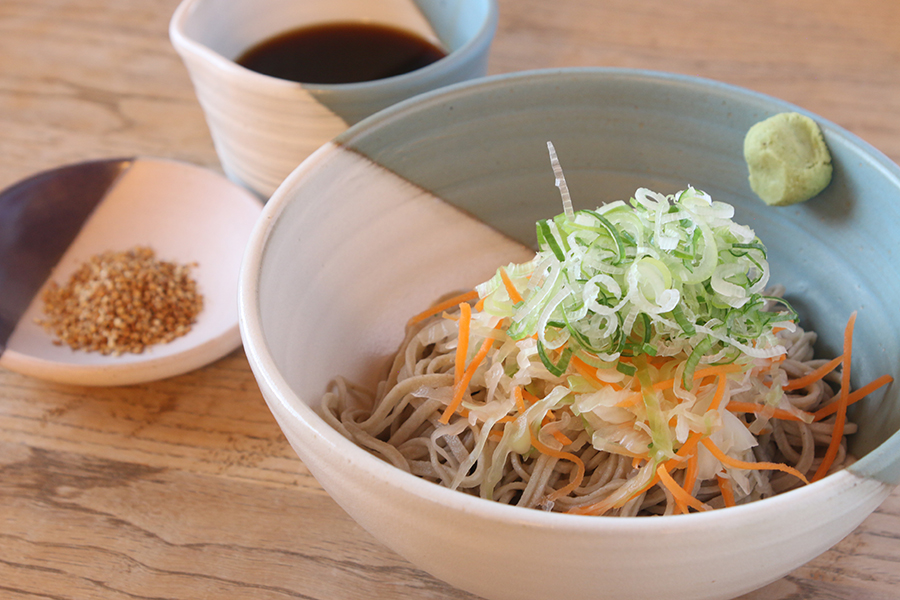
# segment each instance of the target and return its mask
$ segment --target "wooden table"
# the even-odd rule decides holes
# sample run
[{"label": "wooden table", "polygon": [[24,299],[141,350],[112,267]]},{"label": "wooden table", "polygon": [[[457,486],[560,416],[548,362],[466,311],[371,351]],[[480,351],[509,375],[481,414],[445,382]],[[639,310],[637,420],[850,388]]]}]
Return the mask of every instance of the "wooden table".
[{"label": "wooden table", "polygon": [[[470,598],[419,571],[371,538],[339,509],[296,458],[266,408],[241,350],[192,374],[146,385],[99,389],[50,384],[0,370],[0,598],[35,599],[368,598]],[[900,1],[882,0],[501,0],[501,19],[490,66],[493,73],[544,67],[599,65],[647,68],[715,78],[786,99],[840,124],[900,162]],[[208,131],[183,65],[168,42],[167,25],[178,0],[1,0],[0,5],[0,188],[43,168],[91,158],[138,155],[169,157],[219,169]],[[858,530],[818,559],[742,600],[883,600],[900,598],[900,494],[898,490]]]}]

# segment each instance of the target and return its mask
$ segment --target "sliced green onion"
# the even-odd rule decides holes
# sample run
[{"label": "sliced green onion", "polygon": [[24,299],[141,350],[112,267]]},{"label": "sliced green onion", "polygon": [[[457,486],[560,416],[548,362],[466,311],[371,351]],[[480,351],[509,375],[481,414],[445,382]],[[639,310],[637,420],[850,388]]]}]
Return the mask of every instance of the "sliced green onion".
[{"label": "sliced green onion", "polygon": [[712,339],[708,336],[695,346],[685,363],[685,367],[682,378],[682,384],[685,390],[689,391],[692,387],[694,374],[699,363],[703,356],[709,352],[712,346]]},{"label": "sliced green onion", "polygon": [[636,372],[636,368],[633,365],[619,361],[616,365],[616,370],[626,375],[630,376],[634,376]]},{"label": "sliced green onion", "polygon": [[538,339],[537,348],[538,354],[543,364],[551,374],[558,377],[563,375],[568,367],[569,362],[573,351],[571,347],[566,347],[561,354],[559,362],[555,364],[550,360],[541,341]]}]

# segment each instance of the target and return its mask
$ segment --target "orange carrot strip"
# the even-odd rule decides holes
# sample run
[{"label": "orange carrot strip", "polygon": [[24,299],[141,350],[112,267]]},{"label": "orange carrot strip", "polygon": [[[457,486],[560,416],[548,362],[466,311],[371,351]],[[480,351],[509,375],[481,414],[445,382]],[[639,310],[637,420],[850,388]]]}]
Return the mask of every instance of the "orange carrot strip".
[{"label": "orange carrot strip", "polygon": [[551,435],[564,446],[572,444],[572,440],[561,431],[559,430],[553,430]]},{"label": "orange carrot strip", "polygon": [[717,475],[717,482],[726,507],[731,507],[736,506],[736,503],[730,479]]},{"label": "orange carrot strip", "polygon": [[[742,371],[742,366],[735,364],[726,364],[707,367],[695,371],[693,378],[694,381],[712,376],[721,376],[727,374]],[[675,383],[675,379],[668,379],[654,384],[653,388],[658,391],[661,391],[672,387]]]},{"label": "orange carrot strip", "polygon": [[523,397],[529,404],[533,404],[539,401],[539,398],[532,394],[526,390],[523,389],[522,392]]},{"label": "orange carrot strip", "polygon": [[636,405],[643,397],[641,392],[635,392],[622,400],[613,405],[617,407],[627,408]]},{"label": "orange carrot strip", "polygon": [[409,320],[408,324],[412,325],[437,314],[462,302],[468,302],[478,298],[478,293],[474,290],[461,294],[437,304],[414,316]]},{"label": "orange carrot strip", "polygon": [[499,270],[500,275],[506,290],[511,301],[515,304],[523,301],[523,299],[506,272],[502,266]]},{"label": "orange carrot strip", "polygon": [[817,481],[827,474],[835,459],[842,439],[845,425],[849,392],[851,363],[852,359],[852,336],[857,312],[853,312],[850,317],[846,326],[844,336],[844,350],[843,354],[844,360],[841,375],[841,385],[835,422],[830,443],[822,461],[813,477],[813,481]]},{"label": "orange carrot strip", "polygon": [[843,360],[843,356],[839,356],[804,376],[790,381],[781,388],[785,391],[791,391],[803,388],[823,378],[837,367]]},{"label": "orange carrot strip", "polygon": [[486,356],[492,345],[495,340],[489,337],[484,340],[478,352],[473,358],[466,369],[460,381],[454,387],[454,394],[449,405],[446,408],[439,421],[444,424],[448,423],[451,415],[455,412],[461,403],[466,390],[476,370]]},{"label": "orange carrot strip", "polygon": [[[742,402],[730,401],[726,408],[730,411],[737,413],[758,413],[765,412],[768,407],[765,405],[748,402]],[[775,408],[773,409],[772,417],[782,420],[787,420],[791,421],[804,422],[800,417],[783,409]]]},{"label": "orange carrot strip", "polygon": [[633,493],[624,499],[620,499],[614,503],[610,503],[608,498],[586,506],[578,507],[569,510],[568,512],[573,514],[596,515],[601,515],[613,508],[620,508],[635,498],[639,496],[657,484],[660,480],[658,474],[654,474],[650,481]]},{"label": "orange carrot strip", "polygon": [[665,464],[667,470],[671,470],[685,464],[684,459],[692,456],[690,453],[694,450],[704,435],[695,431],[691,431],[688,438],[675,454],[677,458],[668,459]]},{"label": "orange carrot strip", "polygon": [[699,511],[705,511],[708,509],[704,505],[691,495],[674,480],[665,468],[665,464],[660,464],[656,470],[656,473],[660,480],[678,502],[691,507]]},{"label": "orange carrot strip", "polygon": [[[742,370],[741,366],[734,364],[728,364],[709,367],[697,370],[694,375],[693,380],[696,380],[711,376],[720,376]],[[642,392],[636,392],[615,404],[616,407],[627,407],[636,404],[642,397]],[[668,379],[653,384],[653,389],[657,391],[662,391],[672,388],[676,379]],[[719,385],[724,386],[726,382],[722,381]],[[721,393],[724,394],[724,387]],[[717,401],[716,407],[719,405]]]},{"label": "orange carrot strip", "polygon": [[[889,375],[883,375],[848,395],[847,402],[848,406],[862,399],[875,390],[889,383],[893,382],[893,377]],[[839,406],[839,402],[835,401],[818,410],[814,414],[814,421],[819,421],[837,412]]]},{"label": "orange carrot strip", "polygon": [[[688,457],[685,472],[684,481],[682,486],[689,495],[692,495],[699,468],[699,463],[697,453],[693,453]],[[687,505],[676,498],[676,503],[682,513],[687,513]],[[665,463],[669,470],[671,464],[675,463],[674,459]]]},{"label": "orange carrot strip", "polygon": [[718,376],[717,387],[708,410],[718,410],[725,393],[727,381],[723,373]]},{"label": "orange carrot strip", "polygon": [[554,429],[551,434],[556,440],[558,442],[564,446],[567,446],[572,443],[568,436],[558,429]]},{"label": "orange carrot strip", "polygon": [[514,389],[514,398],[516,407],[519,413],[523,413],[527,410],[524,401],[522,388],[517,385]]},{"label": "orange carrot strip", "polygon": [[578,373],[594,385],[595,388],[600,389],[604,387],[611,387],[618,392],[623,388],[619,385],[614,383],[601,381],[596,375],[596,369],[592,367],[576,356],[572,356],[570,364],[572,364]]},{"label": "orange carrot strip", "polygon": [[556,420],[556,417],[552,410],[548,409],[541,421],[541,427],[547,424]]},{"label": "orange carrot strip", "polygon": [[540,442],[535,434],[529,429],[530,436],[532,445],[539,451],[544,454],[560,459],[568,460],[574,463],[576,467],[575,475],[571,477],[570,482],[565,486],[556,490],[547,497],[547,501],[553,501],[568,494],[579,486],[583,480],[585,473],[585,467],[583,461],[576,455],[566,452],[553,449]]},{"label": "orange carrot strip", "polygon": [[688,465],[685,472],[685,477],[683,486],[688,493],[692,494],[699,470],[699,463],[698,454],[695,452],[688,457]]},{"label": "orange carrot strip", "polygon": [[454,385],[458,384],[462,377],[465,370],[465,363],[467,356],[468,350],[471,319],[471,306],[465,302],[459,303],[460,312],[460,316],[458,328],[458,341],[455,358]]},{"label": "orange carrot strip", "polygon": [[724,464],[733,468],[748,470],[779,470],[791,474],[800,479],[805,483],[809,483],[806,477],[796,469],[785,464],[766,462],[749,462],[738,460],[727,455],[708,438],[705,438],[700,441],[713,455],[717,459]]}]

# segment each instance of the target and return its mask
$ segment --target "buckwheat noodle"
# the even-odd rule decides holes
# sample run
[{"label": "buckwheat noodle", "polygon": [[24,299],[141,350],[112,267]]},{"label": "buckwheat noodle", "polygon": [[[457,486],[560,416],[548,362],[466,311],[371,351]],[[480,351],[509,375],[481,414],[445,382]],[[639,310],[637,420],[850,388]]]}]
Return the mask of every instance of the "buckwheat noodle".
[{"label": "buckwheat noodle", "polygon": [[[483,421],[456,412],[445,425],[440,420],[453,394],[458,308],[411,325],[385,379],[371,392],[340,378],[335,380],[322,400],[321,413],[328,422],[350,440],[398,468],[448,488],[512,505],[561,512],[585,510],[607,499],[640,473],[641,465],[633,456],[595,448],[588,430],[577,416],[562,409],[553,415],[553,424],[541,430],[558,430],[566,443],[561,451],[579,457],[585,472],[576,488],[559,494],[573,479],[576,462],[531,448],[520,453],[499,442],[506,410],[500,410]],[[773,418],[764,412],[732,414],[755,436],[756,445],[741,452],[742,461],[783,463],[812,478],[831,440],[835,416],[816,422]],[[828,361],[814,356],[815,332],[795,329],[777,333],[787,352],[784,360],[757,374],[728,378],[721,408],[732,402],[763,404],[769,388],[806,375]],[[706,457],[692,490],[694,497],[712,509],[725,506],[720,478],[730,479],[730,491],[738,504],[765,498],[803,484],[793,474],[772,470],[723,469]],[[469,384],[464,403],[479,406],[512,396],[512,391],[499,383],[497,352],[510,352],[509,345],[493,348]],[[607,507],[595,514],[626,516],[669,515],[679,512],[676,498],[659,482],[617,507]],[[840,369],[803,388],[785,393],[784,400],[800,412],[811,413],[835,401],[840,381]],[[532,385],[548,394],[560,379],[543,369],[543,376],[534,375]],[[839,469],[853,462],[843,438],[831,470]],[[710,394],[715,381],[694,389],[696,397]],[[686,469],[676,469],[671,476],[683,486]],[[856,432],[856,425],[848,422],[844,428],[845,436]],[[781,288],[769,291],[770,295],[783,293]]]}]

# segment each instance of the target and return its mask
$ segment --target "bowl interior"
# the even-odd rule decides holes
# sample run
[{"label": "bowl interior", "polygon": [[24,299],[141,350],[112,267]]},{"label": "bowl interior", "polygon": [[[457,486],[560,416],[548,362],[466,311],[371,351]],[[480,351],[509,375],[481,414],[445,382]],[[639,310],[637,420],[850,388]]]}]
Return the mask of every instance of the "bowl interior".
[{"label": "bowl interior", "polygon": [[[896,377],[900,342],[894,299],[900,294],[900,273],[892,260],[890,243],[900,222],[900,169],[860,139],[815,115],[833,156],[834,174],[830,187],[812,201],[789,207],[767,207],[750,191],[741,145],[750,125],[780,111],[804,111],[785,102],[715,82],[664,74],[612,69],[571,69],[507,75],[455,86],[402,103],[365,120],[318,151],[286,180],[267,206],[266,232],[257,289],[263,343],[277,370],[300,401],[315,407],[330,380],[339,375],[371,386],[400,341],[405,321],[443,294],[475,286],[502,264],[527,259],[534,244],[534,222],[562,211],[547,153],[546,141],[555,143],[576,208],[591,208],[608,201],[629,198],[639,186],[670,194],[691,185],[737,207],[735,221],[751,226],[768,247],[773,283],[783,283],[804,327],[819,332],[818,351],[825,357],[840,353],[843,328],[852,311],[858,311],[852,380],[856,386],[889,372]],[[900,456],[900,404],[894,384],[853,407],[852,417],[861,425],[850,449],[860,457],[889,441],[891,456]]]}]

